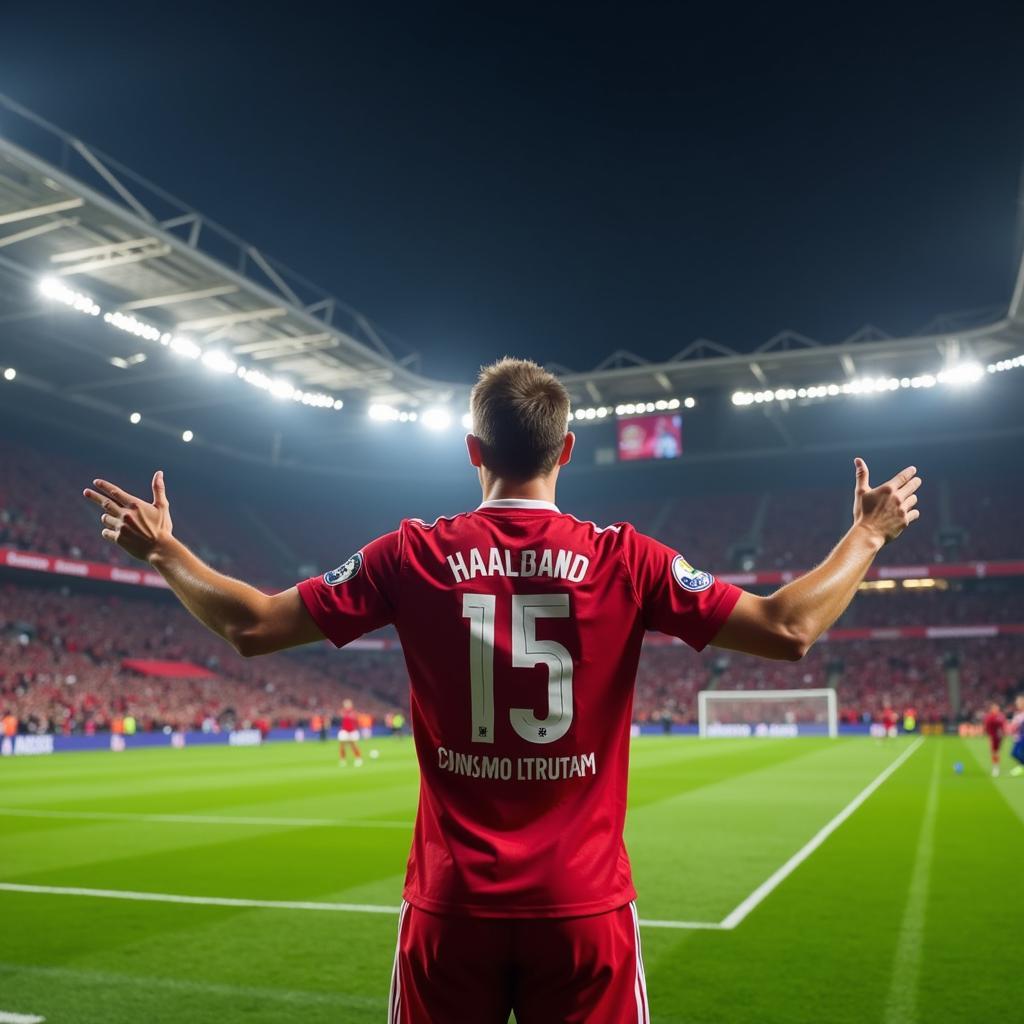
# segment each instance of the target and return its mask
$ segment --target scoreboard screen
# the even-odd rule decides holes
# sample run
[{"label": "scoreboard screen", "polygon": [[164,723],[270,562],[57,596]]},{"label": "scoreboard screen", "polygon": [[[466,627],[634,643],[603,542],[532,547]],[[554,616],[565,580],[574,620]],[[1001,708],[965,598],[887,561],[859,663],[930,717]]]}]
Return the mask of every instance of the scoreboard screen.
[{"label": "scoreboard screen", "polygon": [[682,417],[677,414],[656,414],[650,415],[618,418],[617,425],[618,455],[620,460],[668,459],[680,457],[683,451],[682,428]]}]

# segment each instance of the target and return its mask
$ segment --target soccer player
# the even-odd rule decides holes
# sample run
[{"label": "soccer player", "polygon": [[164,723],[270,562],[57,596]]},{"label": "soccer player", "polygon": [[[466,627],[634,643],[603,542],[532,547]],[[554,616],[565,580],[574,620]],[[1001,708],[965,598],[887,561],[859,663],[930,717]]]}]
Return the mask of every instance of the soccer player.
[{"label": "soccer player", "polygon": [[1000,748],[1007,729],[1007,722],[998,702],[994,701],[990,703],[989,709],[982,722],[982,728],[989,740],[992,769],[991,770],[992,777],[998,777],[1000,773]]},{"label": "soccer player", "polygon": [[564,513],[554,504],[557,477],[572,455],[575,437],[568,430],[569,396],[558,379],[529,361],[506,359],[482,370],[471,396],[472,433],[465,440],[484,497],[477,509],[427,523],[413,518],[371,542],[337,567],[274,596],[217,573],[174,537],[163,475],[155,473],[151,503],[101,479],[84,493],[102,508],[102,535],[157,569],[188,610],[247,657],[328,638],[339,647],[388,623],[397,626],[410,673],[411,720],[421,773],[420,799],[400,915],[389,1012],[392,1024],[505,1024],[512,1010],[522,1024],[648,1022],[649,1016],[633,883],[623,840],[632,696],[643,634],[652,629],[680,637],[698,652],[709,644],[774,659],[798,660],[847,607],[878,551],[919,517],[916,468],[908,467],[880,486],[871,487],[867,464],[856,459],[852,526],[818,567],[766,597],[747,593],[690,564],[681,554],[621,523],[599,526]]},{"label": "soccer player", "polygon": [[897,737],[897,728],[898,718],[896,713],[889,702],[886,702],[881,713],[881,720],[884,738],[889,739]]},{"label": "soccer player", "polygon": [[339,746],[339,767],[346,768],[346,746],[352,749],[354,767],[361,767],[363,762],[358,743],[360,737],[359,730],[358,717],[354,709],[352,699],[344,699],[342,706],[338,736]]},{"label": "soccer player", "polygon": [[1012,719],[1008,725],[1007,732],[1013,737],[1013,745],[1011,749],[1011,754],[1019,763],[1011,769],[1010,775],[1016,777],[1024,775],[1024,694],[1016,696],[1015,707],[1015,712]]}]

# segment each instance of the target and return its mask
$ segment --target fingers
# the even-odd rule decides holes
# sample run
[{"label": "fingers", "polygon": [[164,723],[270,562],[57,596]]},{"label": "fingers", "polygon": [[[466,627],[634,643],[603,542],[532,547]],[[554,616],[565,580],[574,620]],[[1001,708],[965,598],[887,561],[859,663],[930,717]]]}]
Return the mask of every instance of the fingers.
[{"label": "fingers", "polygon": [[920,511],[916,509],[911,510],[907,517],[908,524],[913,522],[920,517]]},{"label": "fingers", "polygon": [[865,491],[869,489],[869,471],[866,462],[857,456],[854,460],[857,487],[859,491]]},{"label": "fingers", "polygon": [[95,487],[103,494],[112,499],[120,505],[126,507],[131,507],[140,504],[142,500],[126,491],[107,481],[98,479],[93,482]]},{"label": "fingers", "polygon": [[902,508],[906,511],[908,511],[916,506],[918,502],[918,498],[916,494],[912,494],[902,502]]},{"label": "fingers", "polygon": [[123,507],[112,499],[91,489],[88,488],[83,491],[83,495],[88,499],[96,504],[106,512],[116,514],[122,511]]},{"label": "fingers", "polygon": [[922,483],[922,478],[915,476],[903,485],[897,488],[898,495],[903,498],[913,494],[918,490]]},{"label": "fingers", "polygon": [[153,503],[157,508],[163,508],[167,506],[167,501],[163,470],[157,470],[154,475],[152,481]]},{"label": "fingers", "polygon": [[912,465],[907,467],[894,476],[889,482],[897,490],[901,488],[915,477],[917,470],[915,466]]}]

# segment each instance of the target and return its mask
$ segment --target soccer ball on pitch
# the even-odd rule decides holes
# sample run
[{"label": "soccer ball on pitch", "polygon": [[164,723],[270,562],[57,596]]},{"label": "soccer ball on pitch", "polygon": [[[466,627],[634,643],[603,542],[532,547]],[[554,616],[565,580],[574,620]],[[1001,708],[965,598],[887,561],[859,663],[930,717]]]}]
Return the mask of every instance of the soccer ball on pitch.
[{"label": "soccer ball on pitch", "polygon": [[379,756],[379,751],[376,749],[371,749],[369,752],[369,757],[372,759],[377,759]]}]

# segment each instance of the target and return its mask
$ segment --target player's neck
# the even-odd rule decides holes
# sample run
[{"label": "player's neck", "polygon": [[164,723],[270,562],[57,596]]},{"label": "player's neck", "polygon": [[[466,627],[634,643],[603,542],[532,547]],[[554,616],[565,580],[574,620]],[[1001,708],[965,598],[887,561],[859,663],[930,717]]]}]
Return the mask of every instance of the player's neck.
[{"label": "player's neck", "polygon": [[523,499],[555,503],[555,480],[553,476],[549,478],[542,477],[527,481],[510,481],[497,478],[491,478],[481,481],[483,501],[510,499]]}]

